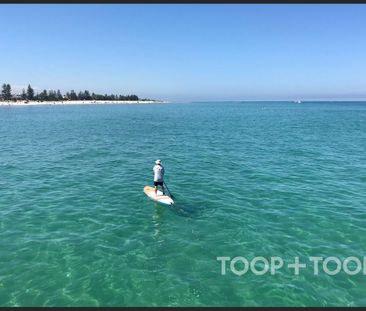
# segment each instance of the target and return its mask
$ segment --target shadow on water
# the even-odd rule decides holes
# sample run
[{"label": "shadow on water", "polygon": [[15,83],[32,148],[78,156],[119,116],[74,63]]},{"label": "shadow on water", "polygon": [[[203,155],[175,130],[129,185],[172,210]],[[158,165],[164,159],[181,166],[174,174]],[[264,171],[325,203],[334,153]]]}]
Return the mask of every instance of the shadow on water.
[{"label": "shadow on water", "polygon": [[164,211],[164,207],[157,203],[154,203],[154,212],[152,222],[153,220],[154,228],[154,235],[153,233],[154,238],[158,238],[160,236],[162,221],[162,215]]},{"label": "shadow on water", "polygon": [[176,215],[184,217],[194,218],[198,217],[203,213],[204,209],[196,204],[192,204],[185,202],[177,201],[174,205],[170,206],[171,211],[175,213]]},{"label": "shadow on water", "polygon": [[163,214],[166,209],[181,217],[196,218],[202,215],[206,208],[203,207],[198,204],[193,204],[179,200],[175,199],[175,204],[171,205],[167,205],[155,202],[154,203],[155,210],[154,217],[157,220],[161,219],[161,218]]},{"label": "shadow on water", "polygon": [[154,212],[152,216],[152,221],[154,228],[153,238],[159,242],[163,242],[161,235],[162,231],[163,223],[163,214],[169,210],[175,214],[182,217],[193,218],[198,218],[203,211],[204,210],[197,207],[197,206],[186,204],[176,204],[169,206],[161,204],[154,202]]}]

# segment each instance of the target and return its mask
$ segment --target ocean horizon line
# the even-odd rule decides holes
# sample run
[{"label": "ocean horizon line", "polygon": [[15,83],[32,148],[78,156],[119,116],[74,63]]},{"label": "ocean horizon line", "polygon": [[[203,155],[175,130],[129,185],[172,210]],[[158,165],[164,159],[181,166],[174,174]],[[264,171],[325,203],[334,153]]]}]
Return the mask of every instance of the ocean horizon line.
[{"label": "ocean horizon line", "polygon": [[181,101],[168,101],[171,102],[181,103],[179,102],[199,103],[220,102],[282,102],[280,103],[287,102],[299,103],[312,102],[366,102],[366,99],[354,100],[350,100],[336,99],[332,100],[314,99],[308,100],[201,100]]}]

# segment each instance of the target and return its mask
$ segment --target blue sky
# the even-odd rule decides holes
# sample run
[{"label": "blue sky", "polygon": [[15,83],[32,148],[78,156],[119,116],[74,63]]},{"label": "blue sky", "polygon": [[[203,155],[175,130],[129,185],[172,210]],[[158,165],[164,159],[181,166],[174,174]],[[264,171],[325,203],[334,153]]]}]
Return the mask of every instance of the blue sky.
[{"label": "blue sky", "polygon": [[212,100],[353,99],[366,99],[366,5],[353,5],[335,4],[331,5],[291,4],[236,5],[208,4],[134,4],[39,5],[1,4],[0,11],[0,83],[10,83],[17,91],[29,83],[37,89],[88,90],[100,93],[136,94],[143,97],[175,101]]}]

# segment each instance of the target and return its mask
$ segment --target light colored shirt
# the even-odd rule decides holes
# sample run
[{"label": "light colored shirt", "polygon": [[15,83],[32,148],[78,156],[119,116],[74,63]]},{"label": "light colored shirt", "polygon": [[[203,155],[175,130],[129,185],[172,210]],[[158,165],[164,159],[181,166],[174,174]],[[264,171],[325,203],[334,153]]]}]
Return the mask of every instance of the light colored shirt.
[{"label": "light colored shirt", "polygon": [[163,182],[164,172],[164,167],[161,165],[156,165],[153,167],[154,175],[154,182]]}]

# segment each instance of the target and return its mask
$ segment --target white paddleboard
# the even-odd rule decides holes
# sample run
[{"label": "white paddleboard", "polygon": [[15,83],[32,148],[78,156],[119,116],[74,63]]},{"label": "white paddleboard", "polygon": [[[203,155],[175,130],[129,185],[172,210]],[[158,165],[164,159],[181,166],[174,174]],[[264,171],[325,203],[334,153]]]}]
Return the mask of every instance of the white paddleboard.
[{"label": "white paddleboard", "polygon": [[163,204],[170,205],[174,204],[174,201],[168,196],[163,194],[162,191],[158,190],[157,192],[157,196],[155,193],[155,188],[150,186],[145,186],[144,189],[144,193],[150,198],[155,201]]}]

